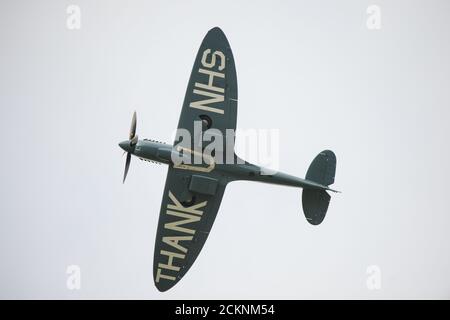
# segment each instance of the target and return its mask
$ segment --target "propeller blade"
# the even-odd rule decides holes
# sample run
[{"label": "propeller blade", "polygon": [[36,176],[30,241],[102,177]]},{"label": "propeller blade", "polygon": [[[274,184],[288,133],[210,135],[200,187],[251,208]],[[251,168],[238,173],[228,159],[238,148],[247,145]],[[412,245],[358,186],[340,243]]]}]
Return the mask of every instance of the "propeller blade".
[{"label": "propeller blade", "polygon": [[129,140],[132,140],[135,135],[136,129],[136,110],[133,114],[131,125],[129,136]]},{"label": "propeller blade", "polygon": [[133,146],[137,144],[138,140],[138,135],[135,135],[130,141],[130,145]]},{"label": "propeller blade", "polygon": [[129,169],[131,158],[131,153],[127,153],[127,157],[126,159],[124,175],[123,179],[123,183],[124,183],[127,176],[128,171]]}]

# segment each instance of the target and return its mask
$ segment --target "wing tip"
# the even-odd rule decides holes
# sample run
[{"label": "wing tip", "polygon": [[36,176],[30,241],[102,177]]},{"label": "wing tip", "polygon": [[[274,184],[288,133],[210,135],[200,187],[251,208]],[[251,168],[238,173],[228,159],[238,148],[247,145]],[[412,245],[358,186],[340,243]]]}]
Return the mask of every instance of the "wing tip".
[{"label": "wing tip", "polygon": [[169,285],[165,285],[161,282],[158,282],[158,284],[155,280],[154,282],[155,286],[158,290],[158,291],[162,292],[166,292],[167,291],[175,285],[173,284]]},{"label": "wing tip", "polygon": [[227,38],[225,34],[221,28],[217,26],[214,27],[208,31],[208,36],[210,36],[216,38],[221,38],[227,41],[228,42]]},{"label": "wing tip", "polygon": [[224,34],[224,33],[220,27],[216,26],[212,28],[207,32],[215,33],[218,32],[216,33],[220,33]]}]

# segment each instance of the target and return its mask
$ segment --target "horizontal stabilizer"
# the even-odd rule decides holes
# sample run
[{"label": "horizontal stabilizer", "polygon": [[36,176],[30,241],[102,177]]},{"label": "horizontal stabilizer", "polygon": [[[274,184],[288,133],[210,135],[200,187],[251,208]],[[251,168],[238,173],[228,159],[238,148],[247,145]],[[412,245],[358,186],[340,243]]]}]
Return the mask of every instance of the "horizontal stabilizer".
[{"label": "horizontal stabilizer", "polygon": [[[305,216],[309,223],[316,225],[320,224],[324,220],[329,204],[331,196],[324,189],[314,188],[304,188],[302,196],[302,203]],[[334,153],[328,149],[318,154],[310,165],[306,175],[306,179],[322,185],[326,187],[334,183],[336,168],[336,157]],[[328,189],[328,190],[335,191],[330,189]]]},{"label": "horizontal stabilizer", "polygon": [[329,204],[331,196],[324,190],[316,189],[303,189],[302,200],[303,209],[305,216],[309,223],[313,225],[318,225],[324,220]]},{"label": "horizontal stabilizer", "polygon": [[335,174],[336,170],[336,156],[332,151],[328,150],[324,150],[315,157],[308,170],[306,175],[306,179],[319,183],[326,186],[330,185],[334,183]]}]

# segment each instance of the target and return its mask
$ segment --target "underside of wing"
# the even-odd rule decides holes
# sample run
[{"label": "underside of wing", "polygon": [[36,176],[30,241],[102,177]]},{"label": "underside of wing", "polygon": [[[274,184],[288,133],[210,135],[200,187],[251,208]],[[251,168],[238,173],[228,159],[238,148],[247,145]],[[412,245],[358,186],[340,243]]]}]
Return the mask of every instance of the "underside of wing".
[{"label": "underside of wing", "polygon": [[[229,152],[234,154],[234,132],[236,128],[237,110],[237,84],[235,64],[230,46],[224,34],[220,28],[216,27],[210,30],[203,40],[196,57],[188,85],[178,125],[177,136],[173,145],[182,143],[185,148],[190,149],[198,147],[200,139],[199,134],[208,131],[203,140],[214,141],[217,135],[227,137],[227,129],[232,129],[233,135],[225,142],[230,144],[229,148],[218,148],[220,152]],[[189,138],[179,136],[180,128],[190,134]]]},{"label": "underside of wing", "polygon": [[226,183],[209,175],[176,169],[169,167],[160,213],[154,252],[154,279],[156,287],[161,291],[166,291],[176,284],[190,268],[199,254],[210,232],[219,208],[225,188]]},{"label": "underside of wing", "polygon": [[[176,150],[182,152],[184,156],[200,156],[200,162],[175,163],[169,167],[160,213],[154,255],[154,279],[156,287],[161,291],[166,291],[177,283],[187,272],[199,254],[210,232],[219,208],[228,179],[217,173],[214,169],[217,162],[215,157],[219,153],[225,157],[234,156],[234,132],[236,128],[237,106],[237,86],[235,66],[230,46],[223,32],[218,28],[212,28],[203,40],[197,55],[190,78],[178,125],[177,135],[174,144]],[[213,135],[205,139],[211,141],[231,135],[228,129],[232,129],[232,137],[225,142],[232,145],[222,144],[222,148],[215,149],[215,155],[207,154],[203,143],[206,135]]]}]

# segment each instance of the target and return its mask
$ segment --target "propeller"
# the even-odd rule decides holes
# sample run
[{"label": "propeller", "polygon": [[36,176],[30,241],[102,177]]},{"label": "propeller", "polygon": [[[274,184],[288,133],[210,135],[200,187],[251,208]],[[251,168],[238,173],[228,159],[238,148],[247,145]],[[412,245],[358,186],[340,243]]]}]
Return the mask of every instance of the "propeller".
[{"label": "propeller", "polygon": [[127,154],[124,173],[123,179],[123,183],[124,183],[127,176],[131,160],[131,153],[128,152]]},{"label": "propeller", "polygon": [[123,180],[123,184],[125,182],[128,172],[131,160],[131,156],[133,147],[137,144],[138,140],[138,136],[136,134],[136,125],[137,121],[136,116],[136,112],[134,112],[133,114],[129,135],[129,139],[130,140],[121,142],[119,145],[122,149],[124,149],[127,154],[125,165]]},{"label": "propeller", "polygon": [[136,122],[137,124],[136,116],[136,111],[134,111],[131,124],[129,136],[129,140],[132,140],[134,138],[136,130]]}]

